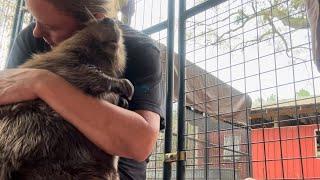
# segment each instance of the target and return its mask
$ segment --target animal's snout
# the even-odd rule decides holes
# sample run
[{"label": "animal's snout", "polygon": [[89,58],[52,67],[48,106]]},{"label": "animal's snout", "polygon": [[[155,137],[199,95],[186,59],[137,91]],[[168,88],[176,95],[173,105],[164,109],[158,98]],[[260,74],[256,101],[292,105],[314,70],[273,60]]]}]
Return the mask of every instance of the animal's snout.
[{"label": "animal's snout", "polygon": [[107,25],[114,25],[115,23],[115,21],[113,19],[109,18],[105,18],[102,20],[102,24],[103,23]]}]

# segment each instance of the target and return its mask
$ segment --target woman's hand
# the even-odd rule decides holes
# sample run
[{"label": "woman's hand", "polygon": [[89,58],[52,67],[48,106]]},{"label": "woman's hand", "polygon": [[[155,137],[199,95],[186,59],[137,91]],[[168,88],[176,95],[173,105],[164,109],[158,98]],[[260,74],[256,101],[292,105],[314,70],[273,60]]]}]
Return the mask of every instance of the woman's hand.
[{"label": "woman's hand", "polygon": [[9,70],[4,70],[0,72],[0,105],[14,103],[23,101],[32,100],[38,98],[37,90],[39,85],[46,82],[53,73],[46,70],[36,69],[7,69]]}]

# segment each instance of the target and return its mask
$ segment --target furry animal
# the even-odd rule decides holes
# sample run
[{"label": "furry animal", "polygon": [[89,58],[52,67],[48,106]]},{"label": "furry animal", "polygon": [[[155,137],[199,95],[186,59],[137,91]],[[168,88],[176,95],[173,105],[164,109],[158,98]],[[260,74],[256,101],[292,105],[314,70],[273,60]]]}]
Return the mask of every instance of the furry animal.
[{"label": "furry animal", "polygon": [[[48,180],[71,179],[79,180],[82,179],[118,179],[117,166],[117,157],[105,153],[91,142],[74,127],[53,110],[44,102],[40,99],[8,105],[0,106],[0,179]],[[46,69],[55,73],[61,76],[73,85],[79,88],[89,95],[106,100],[115,104],[119,103],[123,106],[127,105],[126,99],[131,99],[133,92],[133,86],[127,79],[121,79],[126,63],[126,54],[121,35],[121,31],[114,21],[107,18],[101,21],[89,23],[85,28],[60,44],[49,52],[36,55],[20,67],[25,68],[31,68]]]}]

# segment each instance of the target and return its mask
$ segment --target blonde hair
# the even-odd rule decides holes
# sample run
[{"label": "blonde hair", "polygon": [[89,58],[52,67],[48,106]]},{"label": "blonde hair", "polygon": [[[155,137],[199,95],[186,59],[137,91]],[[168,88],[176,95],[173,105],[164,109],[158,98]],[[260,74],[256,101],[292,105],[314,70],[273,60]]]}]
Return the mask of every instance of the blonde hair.
[{"label": "blonde hair", "polygon": [[107,14],[108,17],[116,19],[117,18],[117,14],[119,10],[118,7],[118,1],[120,0],[108,0],[108,3],[106,4]]},{"label": "blonde hair", "polygon": [[92,19],[92,15],[94,15],[98,13],[109,17],[113,17],[112,13],[114,13],[112,8],[113,6],[114,0],[46,0],[51,3],[58,9],[67,14],[72,16],[78,20],[80,22],[84,23]]}]

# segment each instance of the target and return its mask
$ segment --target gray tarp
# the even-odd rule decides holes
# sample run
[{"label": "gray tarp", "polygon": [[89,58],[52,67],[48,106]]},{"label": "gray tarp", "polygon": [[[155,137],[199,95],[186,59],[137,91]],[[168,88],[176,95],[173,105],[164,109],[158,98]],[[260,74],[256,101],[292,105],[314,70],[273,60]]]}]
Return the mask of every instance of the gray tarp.
[{"label": "gray tarp", "polygon": [[309,22],[310,22],[312,38],[312,43],[313,59],[317,67],[319,72],[320,72],[320,27],[319,8],[320,8],[319,3],[320,5],[319,0],[305,0]]},{"label": "gray tarp", "polygon": [[[251,98],[247,95],[239,91],[227,84],[217,78],[200,67],[194,64],[187,60],[185,74],[186,72],[186,82],[185,86],[186,96],[186,105],[200,112],[207,113],[216,118],[218,114],[220,119],[220,120],[232,122],[232,118],[235,123],[242,124],[246,124],[247,116],[250,111],[251,105]],[[179,89],[178,88],[179,78],[178,73],[179,75],[179,58],[178,54],[174,54],[174,100],[177,101]],[[160,44],[159,47],[161,51],[162,68],[164,72],[167,69],[166,64],[166,46]]]}]

